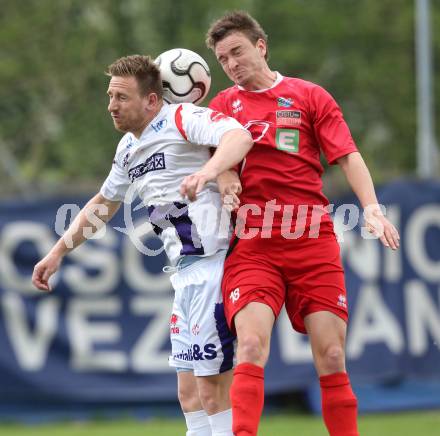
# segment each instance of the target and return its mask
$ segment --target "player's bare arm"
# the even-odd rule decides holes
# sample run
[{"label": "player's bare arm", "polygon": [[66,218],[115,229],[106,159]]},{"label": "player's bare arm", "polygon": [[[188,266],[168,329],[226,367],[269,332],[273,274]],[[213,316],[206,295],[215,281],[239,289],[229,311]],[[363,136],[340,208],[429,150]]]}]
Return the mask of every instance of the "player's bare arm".
[{"label": "player's bare arm", "polygon": [[231,210],[236,210],[240,205],[240,201],[239,196],[242,192],[242,188],[240,180],[237,171],[234,169],[230,169],[220,174],[216,179],[219,190],[222,197],[223,204]]},{"label": "player's bare arm", "polygon": [[360,153],[355,152],[338,159],[338,163],[341,167],[351,188],[358,198],[365,212],[365,220],[369,232],[377,236],[385,246],[396,250],[399,246],[400,235],[394,225],[384,216],[379,206],[371,176],[369,171]]},{"label": "player's bare arm", "polygon": [[202,169],[184,179],[180,187],[180,194],[193,202],[196,198],[197,194],[201,191],[206,183],[216,179],[218,175],[242,161],[253,145],[253,141],[250,135],[247,131],[240,129],[233,129],[224,134],[216,151],[210,160],[206,163]]},{"label": "player's bare arm", "polygon": [[93,235],[114,216],[120,206],[120,202],[110,201],[98,193],[84,206],[62,237],[57,242],[46,256],[39,262],[35,265],[32,277],[32,282],[39,290],[50,291],[49,279],[58,269],[62,261],[63,257]]}]

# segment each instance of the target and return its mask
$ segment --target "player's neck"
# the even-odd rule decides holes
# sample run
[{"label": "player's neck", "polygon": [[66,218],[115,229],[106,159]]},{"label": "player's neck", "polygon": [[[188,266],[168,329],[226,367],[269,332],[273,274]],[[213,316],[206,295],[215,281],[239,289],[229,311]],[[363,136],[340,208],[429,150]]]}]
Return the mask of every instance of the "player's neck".
[{"label": "player's neck", "polygon": [[253,77],[252,81],[242,86],[245,90],[252,91],[267,89],[271,88],[275,82],[277,78],[277,73],[271,70],[267,67]]},{"label": "player's neck", "polygon": [[136,131],[132,131],[133,135],[138,139],[141,137],[143,132],[148,126],[151,122],[158,114],[161,110],[163,106],[163,100],[161,100],[153,111],[150,111],[147,117],[142,125],[141,125],[139,129],[136,129]]}]

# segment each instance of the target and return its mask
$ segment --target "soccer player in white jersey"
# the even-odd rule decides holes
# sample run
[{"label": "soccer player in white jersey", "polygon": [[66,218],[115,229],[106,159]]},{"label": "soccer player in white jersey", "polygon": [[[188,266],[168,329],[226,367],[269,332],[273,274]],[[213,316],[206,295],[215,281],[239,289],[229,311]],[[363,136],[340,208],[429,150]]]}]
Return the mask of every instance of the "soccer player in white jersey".
[{"label": "soccer player in white jersey", "polygon": [[35,267],[32,279],[35,286],[42,290],[50,291],[49,278],[59,267],[64,256],[87,239],[91,227],[95,232],[100,227],[93,225],[98,217],[102,225],[110,220],[133,187],[146,207],[153,227],[162,240],[171,264],[177,272],[170,279],[176,292],[170,324],[172,351],[169,364],[177,368],[179,400],[187,422],[187,436],[228,436],[233,434],[229,395],[234,353],[234,338],[229,331],[224,315],[220,285],[223,272],[223,263],[229,239],[228,228],[222,228],[222,200],[216,183],[209,183],[195,202],[188,205],[179,194],[179,186],[185,177],[202,168],[211,158],[210,147],[217,147],[210,165],[203,167],[207,178],[223,172],[223,188],[233,194],[238,189],[235,178],[220,163],[225,155],[232,156],[237,164],[244,156],[238,149],[250,150],[253,143],[250,135],[238,122],[217,112],[187,103],[169,105],[163,102],[160,72],[149,56],[134,55],[119,59],[109,66],[108,74],[111,78],[108,89],[110,113],[116,129],[125,133],[118,146],[112,168],[100,191],[83,208],[64,235]]}]

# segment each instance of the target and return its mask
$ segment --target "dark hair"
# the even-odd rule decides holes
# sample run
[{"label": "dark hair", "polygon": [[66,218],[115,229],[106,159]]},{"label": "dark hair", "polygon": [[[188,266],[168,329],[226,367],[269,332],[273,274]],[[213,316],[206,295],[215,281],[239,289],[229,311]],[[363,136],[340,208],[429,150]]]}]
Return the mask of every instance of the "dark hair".
[{"label": "dark hair", "polygon": [[110,65],[108,67],[106,74],[110,76],[128,77],[129,76],[135,77],[142,95],[146,95],[151,92],[155,93],[161,98],[163,94],[162,82],[159,69],[150,56],[135,55],[131,55],[118,59]]},{"label": "dark hair", "polygon": [[[217,43],[233,32],[242,32],[254,45],[260,39],[264,40],[267,46],[268,37],[267,35],[259,23],[250,15],[244,11],[232,11],[227,13],[222,17],[213,22],[208,30],[206,37],[206,44],[209,49],[214,50]],[[265,57],[268,58],[268,48]]]}]

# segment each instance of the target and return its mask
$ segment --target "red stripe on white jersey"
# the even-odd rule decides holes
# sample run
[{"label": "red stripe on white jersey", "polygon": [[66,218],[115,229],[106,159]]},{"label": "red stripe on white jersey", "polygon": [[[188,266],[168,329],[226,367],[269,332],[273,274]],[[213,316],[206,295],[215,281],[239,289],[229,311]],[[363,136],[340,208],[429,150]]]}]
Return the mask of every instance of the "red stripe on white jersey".
[{"label": "red stripe on white jersey", "polygon": [[181,104],[176,111],[175,114],[175,122],[177,127],[179,131],[182,135],[185,140],[188,140],[186,133],[183,127],[182,118],[182,114],[181,114],[183,106]]}]

